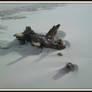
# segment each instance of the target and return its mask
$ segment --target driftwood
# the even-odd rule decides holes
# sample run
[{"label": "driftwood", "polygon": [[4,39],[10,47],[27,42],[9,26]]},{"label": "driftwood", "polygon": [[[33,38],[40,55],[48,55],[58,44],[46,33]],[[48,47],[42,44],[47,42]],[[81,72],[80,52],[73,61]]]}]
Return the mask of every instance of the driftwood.
[{"label": "driftwood", "polygon": [[[54,39],[55,35],[56,37],[57,32],[58,28],[59,30],[60,24],[56,24],[58,25],[54,25],[48,32],[45,36],[48,38],[53,39]],[[31,35],[41,35],[39,34],[34,32],[34,30],[32,30],[32,28],[28,26],[27,26],[24,32],[23,33],[23,34],[28,36]]]},{"label": "driftwood", "polygon": [[64,49],[65,47],[64,43],[62,39],[59,39],[55,40],[55,37],[57,33],[58,28],[59,30],[60,24],[56,24],[58,25],[53,26],[48,32],[46,35],[38,34],[40,33],[35,33],[33,29],[32,31],[32,28],[29,26],[27,26],[25,30],[23,30],[25,31],[19,34],[15,34],[15,36],[19,41],[21,45],[22,43],[22,45],[28,42],[35,46],[39,47],[52,48],[60,50],[58,49]]},{"label": "driftwood", "polygon": [[59,30],[60,24],[56,24],[58,25],[53,26],[46,35],[46,37],[48,37],[52,39],[56,36],[57,32],[58,28]]},{"label": "driftwood", "polygon": [[35,34],[34,30],[32,30],[32,28],[28,26],[27,26],[23,33],[24,35],[27,34]]}]

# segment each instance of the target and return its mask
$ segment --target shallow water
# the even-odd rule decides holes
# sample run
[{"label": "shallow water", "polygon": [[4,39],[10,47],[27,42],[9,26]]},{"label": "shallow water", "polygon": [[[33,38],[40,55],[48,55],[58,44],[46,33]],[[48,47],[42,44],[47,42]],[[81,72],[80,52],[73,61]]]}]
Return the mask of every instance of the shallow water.
[{"label": "shallow water", "polygon": [[[91,36],[92,32],[92,25],[91,27],[92,21],[92,4],[60,4],[62,5],[54,4],[0,4],[0,46],[7,45],[6,42],[11,47],[7,49],[0,49],[0,88],[92,88],[92,76],[91,72],[92,60],[92,53],[91,55],[92,49],[92,45],[91,40],[92,40]],[[45,33],[54,25],[59,23],[62,26],[60,27],[58,36],[60,36],[60,32],[63,34],[62,37],[67,43],[67,48],[64,50],[60,51],[56,51],[49,49],[44,49],[42,52],[37,48],[30,46],[30,44],[20,47],[14,39],[13,34],[21,32],[25,29],[26,26],[31,26],[36,32],[40,32]],[[61,76],[62,72],[58,71],[62,70],[67,62],[71,62],[77,65],[78,65],[78,71],[76,72],[71,72]],[[57,56],[57,52],[62,52],[63,56],[61,57]],[[57,74],[58,78],[56,81],[52,78]]]}]

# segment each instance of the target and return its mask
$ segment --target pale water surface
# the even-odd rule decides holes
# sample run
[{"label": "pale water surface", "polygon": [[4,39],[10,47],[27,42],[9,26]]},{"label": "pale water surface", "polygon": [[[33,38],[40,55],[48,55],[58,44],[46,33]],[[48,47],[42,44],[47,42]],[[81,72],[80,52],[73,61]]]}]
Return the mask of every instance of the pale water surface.
[{"label": "pale water surface", "polygon": [[[31,88],[29,89],[36,88],[61,88],[59,89],[66,88],[92,88],[92,72],[91,74],[92,66],[92,4],[62,4],[34,4],[31,3],[27,4],[0,4],[0,48],[4,48],[5,49],[0,49],[0,88]],[[24,30],[26,26],[31,26],[36,32],[40,32],[45,33],[54,25],[59,23],[61,26],[59,30],[61,33],[62,38],[68,42],[66,50],[58,51],[50,49],[44,49],[41,53],[41,50],[35,47],[30,46],[30,44],[20,47],[18,43],[13,36],[13,34],[21,32]],[[64,67],[67,62],[71,62],[77,65],[78,65],[78,71],[67,73],[63,73]],[[62,57],[56,56],[57,52],[62,52],[63,56]],[[57,34],[60,36],[60,33]]]}]

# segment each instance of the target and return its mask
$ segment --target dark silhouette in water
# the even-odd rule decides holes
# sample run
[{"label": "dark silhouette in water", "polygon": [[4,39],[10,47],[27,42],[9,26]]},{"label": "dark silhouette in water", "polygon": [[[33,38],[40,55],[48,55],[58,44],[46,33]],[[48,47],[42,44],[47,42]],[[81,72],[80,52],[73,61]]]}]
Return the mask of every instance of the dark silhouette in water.
[{"label": "dark silhouette in water", "polygon": [[55,80],[59,79],[63,77],[67,74],[71,72],[73,72],[78,71],[78,67],[75,63],[74,65],[73,63],[74,69],[73,71],[67,67],[67,65],[64,67],[58,70],[57,69],[57,73],[53,76],[54,81]]},{"label": "dark silhouette in water", "polygon": [[14,35],[16,38],[20,43],[21,44],[23,45],[27,43],[25,42],[32,44],[34,46],[41,48],[51,48],[59,50],[65,49],[66,47],[64,43],[63,39],[61,39],[57,37],[57,39],[55,38],[57,33],[60,26],[60,24],[56,24],[58,25],[54,25],[45,35],[34,32],[34,30],[31,30],[33,29],[29,26],[27,26],[25,30],[23,31],[25,32],[19,33],[18,33]]}]

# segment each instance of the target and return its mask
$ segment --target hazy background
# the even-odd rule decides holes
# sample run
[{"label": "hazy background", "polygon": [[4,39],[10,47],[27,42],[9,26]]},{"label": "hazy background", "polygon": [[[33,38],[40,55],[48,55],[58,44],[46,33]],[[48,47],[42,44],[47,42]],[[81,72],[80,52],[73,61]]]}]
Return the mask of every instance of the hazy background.
[{"label": "hazy background", "polygon": [[[66,88],[92,88],[92,72],[91,74],[92,66],[92,15],[92,4],[77,4],[79,3],[73,4],[52,4],[54,3],[46,4],[35,3],[35,4],[32,3],[24,4],[1,4],[0,2],[0,54],[0,88],[31,88],[29,89],[36,88],[42,88],[40,89],[47,88],[61,88],[59,89]],[[40,32],[45,33],[54,25],[59,23],[60,24],[61,24],[59,31],[60,32],[64,34],[62,38],[70,43],[70,47],[69,45],[65,50],[57,51],[55,51],[51,49],[44,49],[42,53],[40,53],[40,49],[30,46],[29,44],[22,47],[18,46],[18,42],[14,40],[13,34],[21,32],[23,32],[26,26],[31,26],[36,32]],[[78,72],[73,72],[66,74],[62,73],[63,68],[67,62],[71,62],[78,65],[79,69],[78,68]],[[57,56],[57,52],[62,52],[63,56],[61,57]],[[6,49],[1,49],[3,48],[8,48]]]}]

